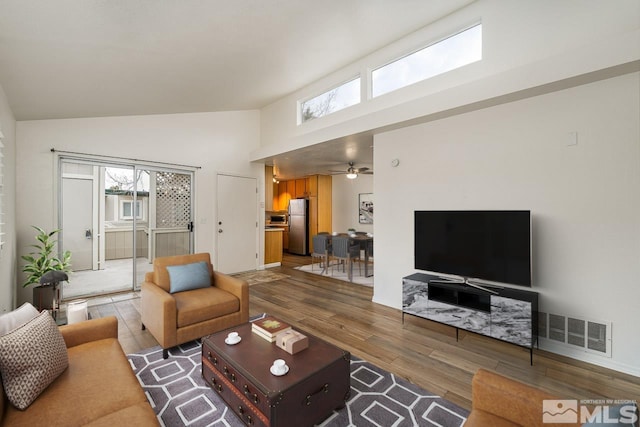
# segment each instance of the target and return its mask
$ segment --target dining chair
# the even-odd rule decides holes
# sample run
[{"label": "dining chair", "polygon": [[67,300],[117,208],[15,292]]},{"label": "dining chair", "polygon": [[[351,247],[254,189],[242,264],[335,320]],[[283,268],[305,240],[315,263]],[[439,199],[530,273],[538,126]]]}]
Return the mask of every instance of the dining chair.
[{"label": "dining chair", "polygon": [[332,254],[331,239],[329,233],[320,233],[312,237],[313,249],[311,254],[312,260],[312,264],[311,268],[313,272],[313,264],[314,266],[313,258],[320,258],[320,265],[322,268],[321,275],[328,271],[329,258]]},{"label": "dining chair", "polygon": [[[360,261],[360,245],[352,243],[350,237],[339,235],[332,238],[332,256],[340,261],[343,266],[343,271],[345,271],[346,264],[348,264],[348,278],[351,282],[353,278],[353,262],[356,261]],[[358,262],[359,270],[359,274],[361,274],[361,267],[359,262]]]}]

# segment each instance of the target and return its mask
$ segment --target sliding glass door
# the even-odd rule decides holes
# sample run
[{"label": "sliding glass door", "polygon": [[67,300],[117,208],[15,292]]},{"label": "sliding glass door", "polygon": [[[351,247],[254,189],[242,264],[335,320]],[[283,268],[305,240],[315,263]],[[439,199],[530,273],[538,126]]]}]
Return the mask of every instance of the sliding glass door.
[{"label": "sliding glass door", "polygon": [[100,295],[125,291],[138,290],[146,272],[151,271],[153,259],[160,256],[187,254],[193,252],[193,172],[175,169],[150,167],[145,165],[104,162],[94,159],[81,159],[60,156],[59,224],[62,230],[60,234],[60,249],[72,251],[72,272],[68,286],[63,287],[63,298],[67,300],[82,296]]}]

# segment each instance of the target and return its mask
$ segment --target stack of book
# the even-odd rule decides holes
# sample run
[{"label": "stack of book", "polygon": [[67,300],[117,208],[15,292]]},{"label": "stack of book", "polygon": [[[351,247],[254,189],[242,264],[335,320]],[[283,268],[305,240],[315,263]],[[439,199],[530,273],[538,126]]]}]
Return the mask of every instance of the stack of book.
[{"label": "stack of book", "polygon": [[252,332],[264,339],[270,342],[275,342],[278,335],[284,332],[288,331],[292,329],[290,325],[277,319],[272,316],[267,316],[263,318],[252,322]]}]

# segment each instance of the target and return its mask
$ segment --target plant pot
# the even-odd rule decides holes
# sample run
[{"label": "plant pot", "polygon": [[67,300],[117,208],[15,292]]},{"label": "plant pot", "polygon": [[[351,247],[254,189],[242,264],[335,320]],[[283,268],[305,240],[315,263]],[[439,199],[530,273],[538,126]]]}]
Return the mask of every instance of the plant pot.
[{"label": "plant pot", "polygon": [[60,290],[60,286],[44,285],[32,287],[33,305],[40,311],[47,309],[51,311],[55,319],[55,315],[59,308],[61,299]]}]

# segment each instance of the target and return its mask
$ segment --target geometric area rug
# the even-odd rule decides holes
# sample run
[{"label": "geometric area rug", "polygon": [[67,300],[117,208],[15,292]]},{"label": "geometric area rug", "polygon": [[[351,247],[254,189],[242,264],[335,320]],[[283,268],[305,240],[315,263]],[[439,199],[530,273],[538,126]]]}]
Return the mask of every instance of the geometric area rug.
[{"label": "geometric area rug", "polygon": [[[170,427],[177,426],[219,426],[240,427],[244,425],[226,405],[213,389],[207,386],[201,375],[201,345],[196,340],[169,350],[170,357],[166,360],[162,358],[162,348],[158,346],[127,356],[161,425]],[[431,426],[456,427],[464,425],[468,411],[442,398],[352,355],[351,360],[351,396],[345,407],[334,412],[319,425],[325,427],[364,426],[408,426]]]}]

